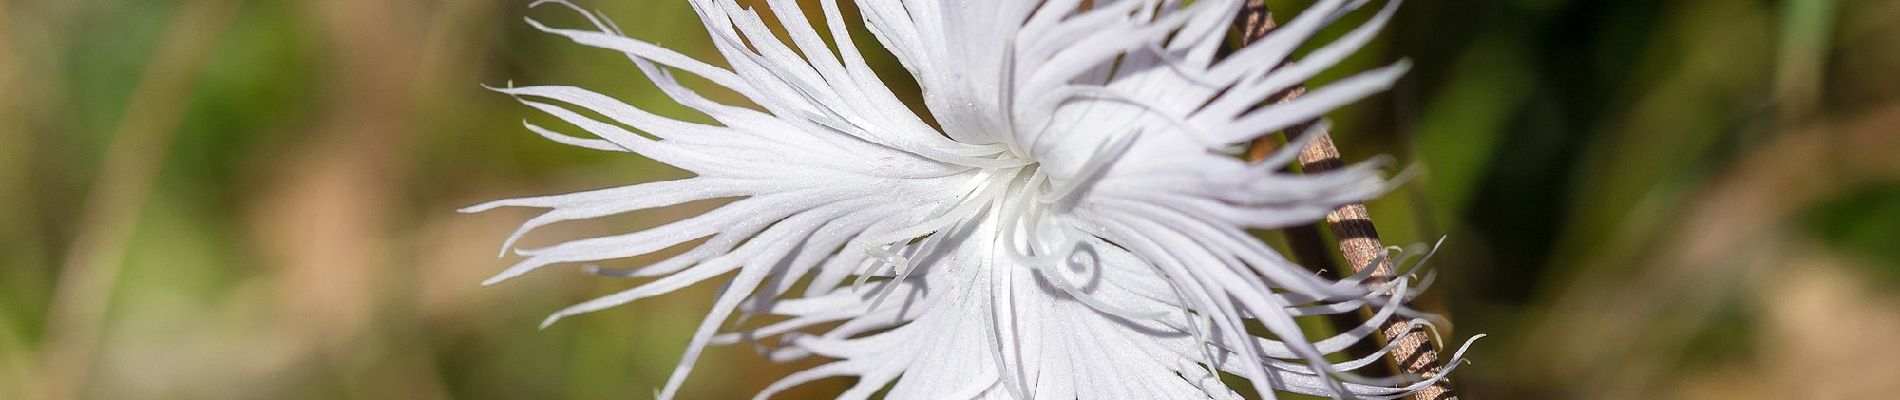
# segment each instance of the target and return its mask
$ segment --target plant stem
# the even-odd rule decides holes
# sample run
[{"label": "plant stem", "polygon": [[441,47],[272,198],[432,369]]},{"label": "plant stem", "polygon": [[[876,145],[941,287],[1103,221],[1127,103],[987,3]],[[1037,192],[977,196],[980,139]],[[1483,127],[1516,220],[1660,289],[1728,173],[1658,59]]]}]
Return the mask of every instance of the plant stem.
[{"label": "plant stem", "polygon": [[[1328,213],[1325,219],[1337,240],[1340,251],[1353,274],[1367,267],[1375,268],[1372,275],[1375,279],[1395,277],[1389,259],[1373,264],[1384,247],[1364,204],[1355,202],[1340,207]],[[1391,319],[1381,327],[1382,339],[1399,341],[1387,359],[1405,373],[1425,377],[1432,377],[1440,368],[1436,347],[1426,332],[1403,320]],[[1303,172],[1309,174],[1335,170],[1344,165],[1339,152],[1327,132],[1313,129],[1310,121],[1288,129],[1285,135],[1314,135],[1297,156]],[[1263,0],[1248,0],[1236,22],[1241,35],[1240,45],[1245,46],[1265,36],[1274,29],[1271,13]],[[1440,380],[1432,385],[1421,389],[1413,395],[1419,400],[1454,400],[1458,398],[1451,388],[1449,380]],[[1247,153],[1249,160],[1256,161],[1271,153],[1275,144],[1269,136],[1253,141]],[[1295,250],[1301,259],[1331,262],[1325,251],[1317,249]],[[1285,103],[1305,93],[1304,85],[1297,85],[1274,98],[1273,103]],[[1303,243],[1316,243],[1313,226],[1289,228],[1289,236],[1310,238]]]}]

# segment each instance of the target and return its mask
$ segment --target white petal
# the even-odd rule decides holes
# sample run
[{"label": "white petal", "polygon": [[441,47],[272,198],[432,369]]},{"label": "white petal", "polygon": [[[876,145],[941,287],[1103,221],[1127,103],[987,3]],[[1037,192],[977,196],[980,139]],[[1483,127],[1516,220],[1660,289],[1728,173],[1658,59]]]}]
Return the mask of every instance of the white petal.
[{"label": "white petal", "polygon": [[[493,283],[550,265],[575,263],[599,275],[654,278],[629,289],[556,311],[547,321],[603,309],[731,275],[659,397],[674,397],[706,345],[778,339],[764,354],[775,362],[822,356],[832,362],[788,376],[759,393],[761,398],[827,376],[859,379],[840,398],[866,398],[888,389],[888,398],[1237,398],[1214,371],[1247,376],[1256,390],[1392,398],[1431,383],[1361,378],[1349,372],[1377,361],[1384,351],[1337,363],[1326,358],[1368,339],[1388,320],[1401,317],[1427,327],[1433,319],[1400,304],[1416,292],[1408,276],[1374,285],[1360,275],[1337,281],[1314,276],[1248,235],[1245,230],[1309,223],[1341,204],[1364,200],[1391,189],[1375,161],[1305,176],[1277,172],[1299,146],[1297,141],[1262,165],[1245,164],[1219,149],[1308,120],[1388,87],[1404,72],[1403,63],[1320,87],[1290,103],[1253,108],[1268,97],[1336,63],[1371,39],[1392,14],[1396,1],[1343,37],[1289,63],[1291,51],[1365,1],[1323,0],[1260,43],[1214,61],[1240,1],[1119,0],[1097,1],[933,0],[857,0],[866,28],[899,59],[924,92],[930,119],[914,114],[865,63],[835,0],[820,1],[826,31],[822,33],[792,0],[768,0],[778,26],[733,0],[691,0],[727,66],[721,68],[621,34],[611,23],[584,12],[595,30],[557,29],[529,20],[535,28],[623,54],[670,98],[718,122],[703,125],[658,115],[586,89],[558,86],[494,88],[583,132],[583,137],[528,123],[529,130],[558,143],[641,155],[694,173],[692,178],[553,196],[497,201],[464,209],[471,212],[506,206],[546,208],[504,241],[504,250],[541,225],[704,201],[725,201],[709,211],[644,230],[516,251],[527,257],[488,281]],[[1292,320],[1296,316],[1357,312],[1362,306],[1380,309],[1367,324],[1325,337],[1308,338]],[[749,106],[718,103],[675,80],[676,71],[698,76],[747,99]],[[686,251],[642,267],[609,270],[593,263],[646,255],[675,247]],[[758,314],[784,317],[720,333],[735,312],[743,322]],[[1266,326],[1268,338],[1247,333],[1249,322]]]}]

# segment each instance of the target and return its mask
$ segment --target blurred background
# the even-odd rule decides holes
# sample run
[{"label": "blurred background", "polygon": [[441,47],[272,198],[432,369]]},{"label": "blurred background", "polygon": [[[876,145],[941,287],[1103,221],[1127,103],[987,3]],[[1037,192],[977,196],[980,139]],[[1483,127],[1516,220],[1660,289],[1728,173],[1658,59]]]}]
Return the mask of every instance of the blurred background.
[{"label": "blurred background", "polygon": [[[692,117],[667,101],[619,55],[533,31],[520,20],[529,14],[558,26],[587,26],[571,12],[509,0],[2,0],[0,18],[0,398],[645,398],[664,382],[717,287],[708,285],[535,329],[547,312],[631,284],[558,268],[485,289],[477,283],[511,261],[493,258],[501,239],[530,211],[459,215],[454,209],[488,199],[576,191],[681,174],[649,161],[549,143],[520,128],[520,120],[544,118],[479,85],[568,84],[587,86],[666,115]],[[1455,339],[1487,332],[1455,379],[1466,399],[1579,398],[1742,398],[1885,399],[1900,389],[1900,187],[1900,0],[1478,0],[1407,3],[1379,42],[1322,81],[1406,57],[1416,66],[1397,89],[1336,113],[1336,137],[1349,161],[1387,153],[1424,174],[1369,207],[1389,243],[1449,240],[1433,263],[1442,278],[1421,306],[1451,316]],[[630,34],[708,60],[718,59],[688,7],[677,1],[581,0],[615,18]],[[745,397],[799,365],[771,365],[745,345],[712,349],[681,395],[692,399]],[[528,239],[528,245],[634,229],[679,217],[669,211],[559,225]],[[787,395],[816,398],[846,384],[828,381]],[[1306,2],[1273,1],[1282,21]]]}]

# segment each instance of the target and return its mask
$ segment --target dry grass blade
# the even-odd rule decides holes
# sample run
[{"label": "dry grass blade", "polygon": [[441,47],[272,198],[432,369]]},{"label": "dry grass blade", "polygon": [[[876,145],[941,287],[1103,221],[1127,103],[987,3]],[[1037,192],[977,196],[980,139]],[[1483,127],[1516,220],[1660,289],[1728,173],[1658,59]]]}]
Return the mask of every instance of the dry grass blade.
[{"label": "dry grass blade", "polygon": [[62,266],[47,322],[37,384],[41,388],[32,396],[48,399],[80,398],[106,309],[125,256],[125,249],[152,188],[160,165],[184,115],[189,96],[203,65],[238,5],[238,0],[198,0],[184,3],[168,25],[153,58],[148,63],[107,148],[102,169],[89,192],[77,225],[78,230]]}]

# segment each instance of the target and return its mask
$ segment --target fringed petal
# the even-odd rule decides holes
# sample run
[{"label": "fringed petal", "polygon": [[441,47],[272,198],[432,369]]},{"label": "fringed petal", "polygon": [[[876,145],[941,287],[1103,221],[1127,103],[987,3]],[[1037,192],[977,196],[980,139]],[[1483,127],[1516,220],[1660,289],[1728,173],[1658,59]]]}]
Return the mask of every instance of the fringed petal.
[{"label": "fringed petal", "polygon": [[[1091,398],[1239,398],[1218,376],[1224,372],[1244,376],[1256,390],[1374,398],[1400,397],[1444,377],[1365,378],[1352,372],[1379,361],[1394,345],[1338,362],[1328,359],[1370,339],[1391,320],[1430,330],[1438,318],[1403,306],[1430,278],[1415,282],[1416,262],[1394,279],[1371,280],[1365,273],[1335,280],[1313,275],[1250,236],[1246,230],[1310,223],[1336,207],[1390,191],[1378,159],[1323,173],[1297,175],[1277,171],[1309,137],[1299,137],[1263,164],[1245,164],[1222,149],[1298,124],[1390,87],[1406,70],[1403,62],[1340,80],[1284,104],[1259,103],[1331,66],[1369,42],[1393,15],[1396,0],[1344,35],[1292,61],[1292,52],[1366,1],[1322,0],[1255,45],[1215,59],[1240,0],[1050,0],[859,0],[862,23],[922,87],[929,119],[912,112],[867,65],[836,0],[822,0],[823,30],[793,0],[767,0],[774,22],[732,0],[690,0],[724,62],[724,68],[622,34],[613,23],[561,0],[546,1],[584,14],[594,29],[555,28],[530,19],[533,28],[623,55],[667,97],[716,121],[706,125],[658,115],[600,93],[565,85],[491,88],[586,134],[528,123],[528,130],[555,142],[599,150],[632,153],[686,170],[693,177],[567,194],[496,201],[466,208],[465,213],[513,206],[545,209],[503,240],[504,254],[528,233],[550,224],[701,202],[721,202],[709,210],[644,230],[514,251],[525,257],[486,282],[497,283],[550,265],[578,264],[593,274],[644,279],[631,288],[559,310],[546,323],[729,277],[659,397],[674,398],[706,345],[751,342],[773,362],[818,357],[832,361],[785,377],[758,393],[760,399],[822,378],[857,378],[839,398]],[[1322,337],[1308,337],[1294,317],[1358,312],[1365,307],[1377,310],[1364,324]],[[675,73],[690,74],[747,99],[749,105],[721,104],[677,81]],[[647,265],[621,269],[596,264],[670,250],[682,251]],[[1394,262],[1427,251],[1391,251]],[[1462,361],[1462,346],[1445,372]]]}]

